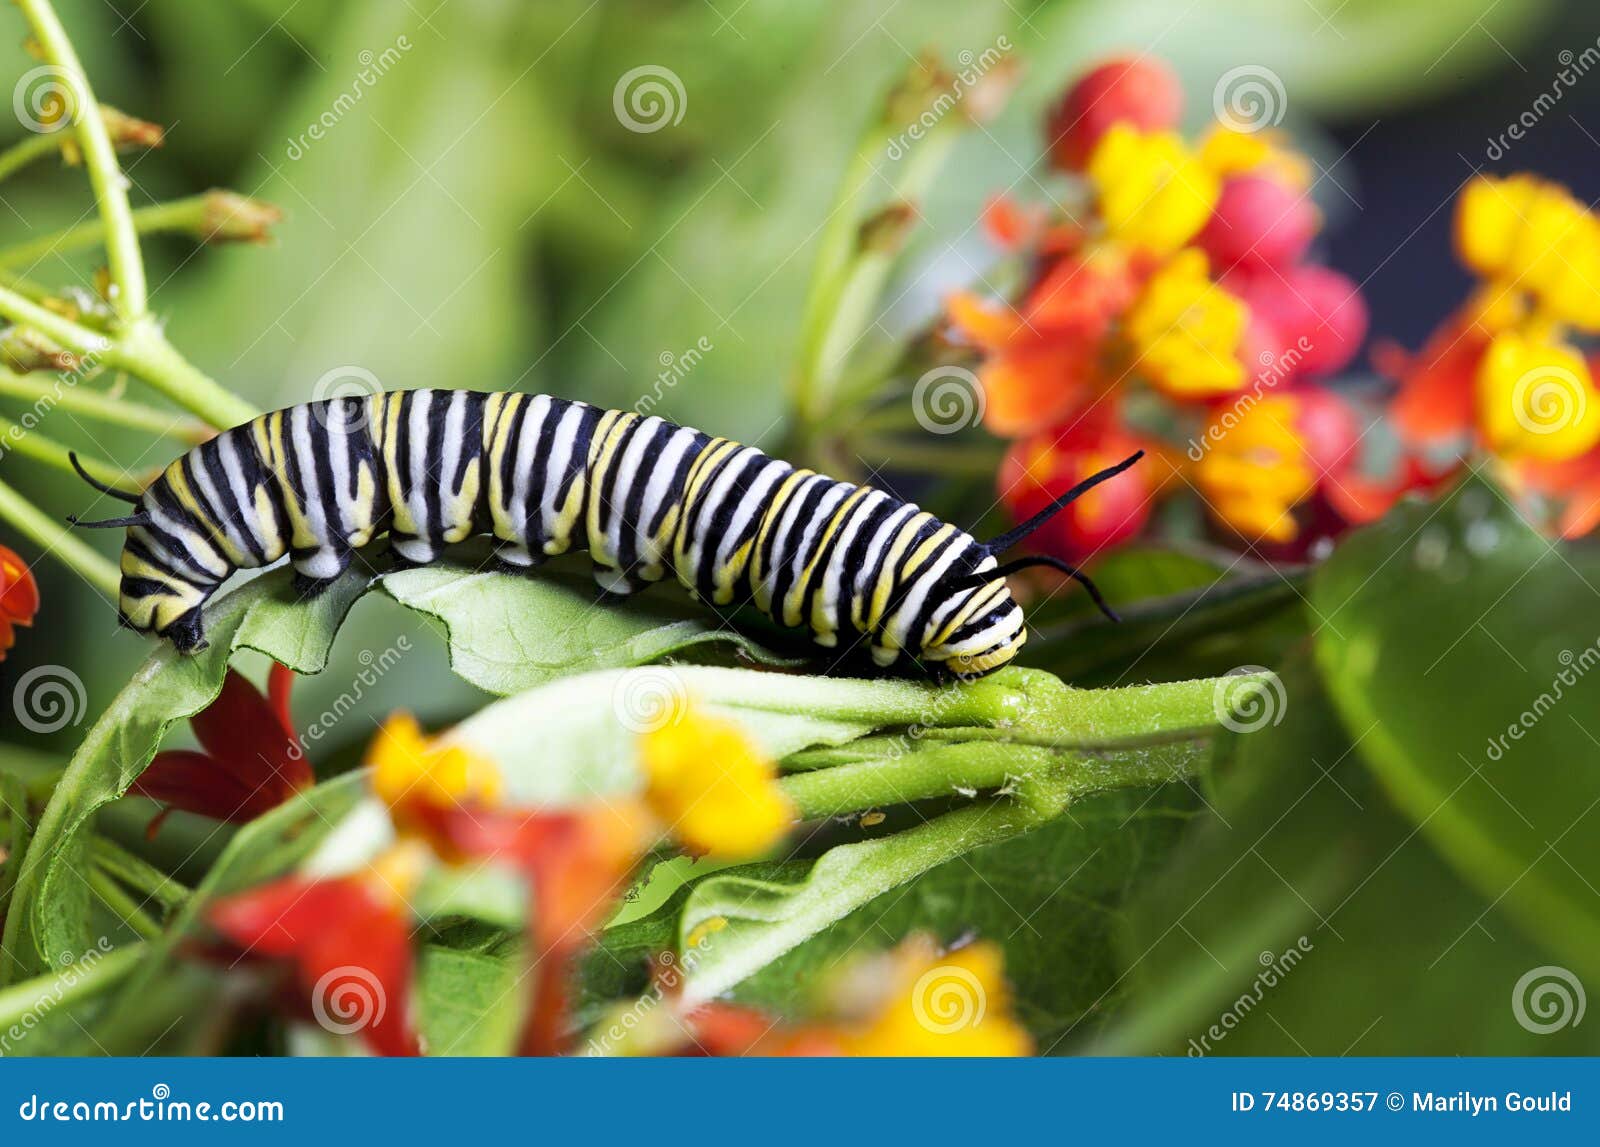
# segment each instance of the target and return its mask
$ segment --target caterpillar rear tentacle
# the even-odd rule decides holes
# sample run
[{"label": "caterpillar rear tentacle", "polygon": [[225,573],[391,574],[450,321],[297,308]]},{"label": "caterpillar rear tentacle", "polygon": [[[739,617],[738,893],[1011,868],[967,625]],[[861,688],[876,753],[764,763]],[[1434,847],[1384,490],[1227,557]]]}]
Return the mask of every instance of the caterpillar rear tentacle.
[{"label": "caterpillar rear tentacle", "polygon": [[[361,549],[385,532],[399,564],[425,565],[471,535],[489,534],[498,568],[524,575],[569,549],[588,550],[600,589],[624,597],[670,575],[697,599],[719,608],[747,600],[784,626],[807,629],[824,648],[862,636],[879,666],[908,654],[921,665],[977,676],[1010,663],[1027,638],[1023,614],[1009,592],[1002,569],[995,558],[1086,489],[1133,464],[1137,456],[1081,484],[1029,522],[988,544],[885,492],[828,478],[745,446],[656,418],[522,393],[416,390],[307,403],[265,415],[216,436],[174,462],[139,496],[99,487],[138,506],[127,517],[80,525],[126,527],[119,614],[125,626],[165,637],[185,653],[204,647],[201,607],[234,570],[270,565],[288,554],[298,593],[313,597],[334,583]],[[1084,584],[1103,603],[1081,572],[1054,562]]]}]

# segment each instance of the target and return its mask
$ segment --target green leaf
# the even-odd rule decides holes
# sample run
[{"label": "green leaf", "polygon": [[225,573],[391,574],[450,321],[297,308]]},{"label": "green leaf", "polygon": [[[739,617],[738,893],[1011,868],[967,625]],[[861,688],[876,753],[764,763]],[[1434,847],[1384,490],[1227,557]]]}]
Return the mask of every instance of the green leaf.
[{"label": "green leaf", "polygon": [[1531,933],[1590,975],[1600,976],[1600,704],[1600,567],[1589,557],[1543,540],[1523,521],[1496,486],[1474,476],[1435,504],[1408,503],[1377,525],[1351,536],[1317,575],[1312,590],[1317,662],[1344,723],[1396,801],[1451,863],[1490,900],[1501,903]]},{"label": "green leaf", "polygon": [[86,950],[94,941],[89,925],[87,823],[97,809],[120,796],[151,760],[169,726],[203,709],[218,694],[231,652],[241,647],[258,650],[305,674],[320,671],[341,617],[365,587],[365,581],[352,572],[311,604],[300,602],[291,590],[288,570],[257,578],[219,600],[207,613],[208,650],[185,657],[163,645],[152,655],[87,734],[45,807],[20,871],[5,925],[3,982],[50,967],[66,955]]},{"label": "green leaf", "polygon": [[442,621],[448,632],[452,670],[469,682],[497,695],[510,695],[581,671],[641,665],[708,643],[727,643],[754,660],[774,664],[782,661],[749,638],[720,624],[717,614],[693,605],[667,585],[635,597],[623,605],[598,603],[591,579],[571,574],[540,573],[530,577],[516,577],[444,563],[385,575],[379,583],[383,591],[402,605]]},{"label": "green leaf", "polygon": [[1551,962],[1551,954],[1523,937],[1497,905],[1462,880],[1407,818],[1395,809],[1351,742],[1364,730],[1346,731],[1320,687],[1307,654],[1284,668],[1285,720],[1233,738],[1200,815],[1159,876],[1132,898],[1122,941],[1127,1006],[1090,1050],[1096,1054],[1371,1055],[1565,1053],[1594,1048],[1595,1030],[1588,1024],[1544,1037],[1519,1025],[1511,998],[1522,976]]},{"label": "green leaf", "polygon": [[505,1056],[513,1053],[526,1011],[526,992],[535,979],[529,973],[525,948],[520,936],[477,924],[464,924],[421,946],[417,985],[418,1021],[426,1054],[437,1056]]},{"label": "green leaf", "polygon": [[114,949],[98,944],[59,962],[56,967],[0,990],[0,1056],[81,1054],[93,1050],[87,1030],[100,1009],[102,997],[126,977],[143,956],[143,945],[137,943]]},{"label": "green leaf", "polygon": [[1117,788],[1150,786],[1188,775],[1201,751],[1198,747],[1173,773],[1174,758],[1139,756],[1116,762],[1036,750],[1001,796],[981,800],[894,834],[831,848],[797,879],[794,867],[724,871],[698,882],[685,901],[679,920],[679,945],[688,973],[683,996],[689,1001],[709,999],[730,990],[820,932],[900,886],[973,850],[1016,837],[1049,823],[1088,796]]}]

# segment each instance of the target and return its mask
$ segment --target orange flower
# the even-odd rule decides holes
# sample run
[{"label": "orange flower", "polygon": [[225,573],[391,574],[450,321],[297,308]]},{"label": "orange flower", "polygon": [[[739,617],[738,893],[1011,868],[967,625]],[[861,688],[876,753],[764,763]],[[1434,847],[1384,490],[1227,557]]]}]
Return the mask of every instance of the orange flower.
[{"label": "orange flower", "polygon": [[41,604],[38,587],[29,568],[15,552],[0,544],[0,660],[4,659],[5,654],[14,644],[14,626],[30,626]]},{"label": "orange flower", "polygon": [[1106,335],[1113,320],[1124,311],[1136,290],[1132,269],[1125,255],[1102,246],[1058,259],[1030,290],[1018,308],[987,306],[969,293],[958,293],[947,300],[949,315],[956,329],[987,354],[977,373],[984,390],[986,426],[997,435],[1012,437],[1030,433],[1062,420],[1090,400],[1105,378],[1102,363]]},{"label": "orange flower", "polygon": [[[1153,445],[1119,428],[1111,417],[1088,418],[1071,429],[1052,429],[1012,443],[997,474],[998,496],[1014,520],[1025,520],[1085,478],[1143,449],[1153,450]],[[1157,467],[1149,463],[1123,474],[1117,481],[1102,484],[1070,504],[1035,533],[1033,542],[1041,551],[1076,563],[1138,535],[1148,519],[1155,494],[1153,482]]]},{"label": "orange flower", "polygon": [[1374,350],[1373,361],[1379,372],[1400,382],[1400,389],[1388,410],[1401,436],[1412,446],[1426,447],[1457,439],[1474,432],[1476,411],[1475,378],[1488,340],[1486,332],[1474,323],[1455,320],[1442,325],[1418,354],[1410,355],[1391,343]]}]

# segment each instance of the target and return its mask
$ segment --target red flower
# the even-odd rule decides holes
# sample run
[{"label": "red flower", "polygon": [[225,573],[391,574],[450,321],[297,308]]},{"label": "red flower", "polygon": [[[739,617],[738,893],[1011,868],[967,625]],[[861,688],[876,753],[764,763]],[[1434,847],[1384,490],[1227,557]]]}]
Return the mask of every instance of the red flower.
[{"label": "red flower", "polygon": [[1410,355],[1391,343],[1376,348],[1372,359],[1379,372],[1400,382],[1400,387],[1389,412],[1404,439],[1417,447],[1464,441],[1477,433],[1477,374],[1490,338],[1487,329],[1468,318],[1459,317],[1440,325],[1420,352]]},{"label": "red flower", "polygon": [[5,546],[0,546],[0,661],[14,643],[14,625],[30,626],[40,604],[39,590],[29,568],[17,554]]},{"label": "red flower", "polygon": [[281,804],[294,793],[314,783],[314,775],[292,731],[288,708],[294,673],[276,662],[269,674],[267,698],[246,679],[230,668],[217,699],[189,721],[203,751],[169,750],[158,753],[129,791],[161,802],[168,807],[151,822],[150,833],[157,831],[163,818],[174,808],[229,822],[244,823]]},{"label": "red flower", "polygon": [[403,902],[374,872],[361,875],[319,880],[290,877],[220,900],[210,910],[210,921],[219,932],[251,954],[292,960],[302,987],[311,994],[311,1011],[324,1029],[341,1034],[359,1033],[376,1055],[409,1056],[421,1054],[409,1006],[413,974],[409,919]]},{"label": "red flower", "polygon": [[[1086,419],[1072,428],[1047,431],[1013,443],[1001,464],[997,482],[999,498],[1016,521],[1026,519],[1081,480],[1151,445],[1117,426],[1108,418]],[[1146,464],[1094,489],[1064,509],[1033,535],[1035,545],[1044,552],[1075,563],[1138,535],[1148,518],[1154,494],[1155,465]]]},{"label": "red flower", "polygon": [[1183,90],[1175,74],[1164,62],[1152,57],[1133,57],[1109,60],[1082,76],[1049,112],[1046,124],[1046,140],[1053,165],[1067,171],[1081,171],[1100,138],[1115,124],[1126,123],[1146,133],[1176,127],[1182,115]]},{"label": "red flower", "polygon": [[1279,180],[1264,175],[1246,174],[1226,179],[1211,218],[1195,242],[1208,253],[1216,270],[1225,271],[1236,265],[1290,267],[1299,262],[1319,228],[1319,215],[1307,196]]},{"label": "red flower", "polygon": [[417,810],[433,837],[461,856],[501,861],[525,874],[533,897],[529,913],[533,963],[538,972],[535,995],[520,1045],[523,1055],[559,1055],[569,1034],[568,982],[573,959],[613,906],[632,868],[652,836],[651,817],[640,805],[621,799],[569,811],[514,812],[478,807],[429,807]]},{"label": "red flower", "polygon": [[1322,265],[1304,264],[1284,269],[1253,269],[1241,264],[1223,278],[1225,288],[1248,304],[1254,318],[1275,336],[1265,350],[1296,377],[1315,378],[1334,374],[1352,361],[1364,341],[1368,324],[1368,309],[1357,285],[1346,276]]}]

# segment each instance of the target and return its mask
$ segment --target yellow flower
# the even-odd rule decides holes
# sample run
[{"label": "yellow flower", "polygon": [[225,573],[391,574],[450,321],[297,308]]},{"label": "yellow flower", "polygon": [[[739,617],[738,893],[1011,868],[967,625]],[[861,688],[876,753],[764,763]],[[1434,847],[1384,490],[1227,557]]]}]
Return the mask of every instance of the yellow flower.
[{"label": "yellow flower", "polygon": [[1013,1016],[1010,992],[1003,975],[1003,954],[993,942],[977,942],[941,957],[927,945],[910,942],[903,948],[896,982],[885,1006],[863,1026],[841,1031],[840,1042],[847,1055],[864,1056],[1016,1057],[1030,1055],[1033,1049],[1031,1037]]},{"label": "yellow flower", "polygon": [[1286,186],[1302,191],[1310,186],[1312,177],[1309,161],[1286,146],[1283,134],[1275,131],[1240,132],[1219,124],[1210,131],[1201,143],[1199,153],[1201,164],[1220,178],[1249,173],[1268,173]]},{"label": "yellow flower", "polygon": [[1092,152],[1086,173],[1096,193],[1098,209],[1110,236],[1131,246],[1158,255],[1172,254],[1192,239],[1209,219],[1220,192],[1219,179],[1190,152],[1179,135],[1173,132],[1142,133],[1128,124],[1118,123],[1105,133]]},{"label": "yellow flower", "polygon": [[1534,340],[1517,333],[1502,333],[1493,339],[1483,357],[1477,376],[1479,421],[1489,445],[1498,452],[1511,457],[1561,461],[1583,455],[1600,440],[1600,398],[1583,357],[1566,344]]},{"label": "yellow flower", "polygon": [[1455,235],[1459,258],[1480,276],[1534,296],[1545,316],[1591,331],[1600,331],[1600,223],[1562,187],[1523,173],[1503,178],[1479,177],[1469,182],[1457,199]]},{"label": "yellow flower", "polygon": [[780,839],[796,816],[793,804],[777,783],[777,767],[737,725],[680,703],[671,721],[640,736],[640,757],[647,784],[645,802],[690,851],[704,855],[747,857],[765,852]]},{"label": "yellow flower", "polygon": [[390,809],[397,826],[404,831],[417,829],[417,818],[410,813],[431,808],[452,809],[465,806],[495,806],[502,798],[502,779],[494,764],[462,746],[444,744],[426,735],[412,715],[402,712],[393,714],[380,729],[368,751],[366,762],[373,769],[372,788]]},{"label": "yellow flower", "polygon": [[1204,438],[1213,444],[1195,468],[1195,484],[1214,513],[1242,535],[1279,542],[1292,541],[1299,529],[1289,510],[1313,491],[1317,478],[1296,427],[1300,407],[1291,395],[1272,395],[1246,407],[1223,410],[1216,415]]},{"label": "yellow flower", "polygon": [[1196,248],[1182,251],[1153,275],[1125,317],[1125,330],[1137,354],[1137,369],[1156,386],[1176,398],[1199,398],[1240,390],[1248,379],[1237,354],[1249,318],[1247,305],[1210,280],[1206,256]]}]

